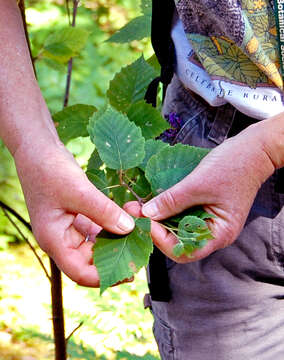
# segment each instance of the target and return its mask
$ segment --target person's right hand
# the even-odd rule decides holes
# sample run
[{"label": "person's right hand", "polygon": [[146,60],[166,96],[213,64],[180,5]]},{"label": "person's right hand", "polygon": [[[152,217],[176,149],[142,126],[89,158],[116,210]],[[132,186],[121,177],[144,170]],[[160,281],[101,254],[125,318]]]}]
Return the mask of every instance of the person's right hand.
[{"label": "person's right hand", "polygon": [[113,233],[122,234],[130,232],[134,226],[134,220],[117,205],[96,188],[88,179],[73,157],[62,144],[37,148],[31,144],[30,148],[23,149],[19,148],[14,156],[17,169],[25,197],[34,234],[40,246],[56,263],[59,268],[68,276],[80,285],[98,287],[99,283],[98,274],[92,259],[92,241],[85,242],[86,235],[92,239],[100,231],[101,227]]}]

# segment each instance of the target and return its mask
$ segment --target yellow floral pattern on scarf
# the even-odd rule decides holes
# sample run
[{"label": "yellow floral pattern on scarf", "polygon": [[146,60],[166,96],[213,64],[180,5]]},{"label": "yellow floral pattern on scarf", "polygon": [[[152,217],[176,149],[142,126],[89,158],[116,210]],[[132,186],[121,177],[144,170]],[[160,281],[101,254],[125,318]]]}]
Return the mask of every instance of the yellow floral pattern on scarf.
[{"label": "yellow floral pattern on scarf", "polygon": [[[228,80],[234,83],[240,83],[248,85],[253,88],[261,84],[269,84],[277,87],[283,90],[283,82],[280,70],[277,40],[277,33],[275,25],[275,19],[271,1],[265,0],[241,0],[234,3],[234,7],[239,6],[239,10],[244,24],[244,33],[242,39],[234,39],[226,33],[218,36],[206,35],[190,30],[186,30],[187,36],[191,43],[199,62],[213,78]],[[214,6],[213,1],[207,0],[199,0],[205,7],[210,5],[210,20],[212,23],[212,10],[214,13]],[[185,11],[185,4],[191,0],[176,0],[178,12]],[[206,18],[206,12],[198,16],[202,19]],[[233,1],[228,0],[227,3],[228,9]],[[220,27],[220,22],[216,18],[216,22]]]}]

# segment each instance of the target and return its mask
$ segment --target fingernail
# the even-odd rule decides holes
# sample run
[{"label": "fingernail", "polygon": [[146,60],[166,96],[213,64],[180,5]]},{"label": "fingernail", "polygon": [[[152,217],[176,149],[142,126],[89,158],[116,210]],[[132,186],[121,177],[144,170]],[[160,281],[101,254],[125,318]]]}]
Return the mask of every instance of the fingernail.
[{"label": "fingernail", "polygon": [[154,216],[158,215],[158,208],[155,202],[148,202],[150,203],[147,203],[143,206],[142,211],[143,215],[147,217],[156,217]]},{"label": "fingernail", "polygon": [[125,231],[129,231],[133,230],[135,223],[134,225],[134,220],[129,216],[126,215],[122,213],[118,221],[117,225],[121,230]]}]

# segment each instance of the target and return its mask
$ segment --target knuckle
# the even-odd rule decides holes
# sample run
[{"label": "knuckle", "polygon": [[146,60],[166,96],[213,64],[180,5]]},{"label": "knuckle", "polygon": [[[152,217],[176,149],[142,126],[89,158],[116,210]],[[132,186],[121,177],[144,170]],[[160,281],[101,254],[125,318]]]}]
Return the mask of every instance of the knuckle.
[{"label": "knuckle", "polygon": [[101,207],[101,212],[102,218],[106,220],[110,218],[115,219],[113,218],[118,217],[118,211],[116,211],[116,205],[115,207],[113,202],[112,204],[112,201],[108,199],[104,200]]},{"label": "knuckle", "polygon": [[83,199],[88,199],[89,195],[89,188],[86,186],[82,184],[77,187],[76,188],[76,192],[78,197],[83,201],[85,200]]},{"label": "knuckle", "polygon": [[172,190],[168,190],[166,191],[160,195],[160,203],[162,207],[167,209],[168,210],[172,210],[176,209],[178,204],[177,203],[177,199],[171,191]]},{"label": "knuckle", "polygon": [[216,234],[216,238],[218,241],[217,245],[217,249],[220,249],[225,248],[232,244],[236,239],[239,233],[235,228],[229,225],[224,225],[220,231],[220,234]]}]

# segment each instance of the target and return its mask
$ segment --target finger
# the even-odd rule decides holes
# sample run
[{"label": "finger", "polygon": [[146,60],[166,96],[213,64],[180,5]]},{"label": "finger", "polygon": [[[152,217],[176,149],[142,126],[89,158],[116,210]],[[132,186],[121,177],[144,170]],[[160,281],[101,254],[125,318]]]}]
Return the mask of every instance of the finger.
[{"label": "finger", "polygon": [[143,217],[143,215],[141,209],[142,209],[140,203],[136,201],[132,201],[130,202],[126,202],[128,203],[124,204],[123,209],[128,213],[133,216],[138,217]]},{"label": "finger", "polygon": [[216,250],[224,247],[223,241],[218,238],[210,239],[207,244],[203,248],[195,250],[192,254],[188,255],[183,255],[177,258],[173,253],[173,248],[178,242],[177,238],[172,234],[167,231],[162,225],[152,220],[151,225],[151,234],[154,244],[167,256],[178,263],[185,263],[197,261],[201,259],[206,257]]},{"label": "finger", "polygon": [[89,241],[95,242],[95,238],[98,233],[102,230],[102,227],[96,224],[88,218],[82,214],[78,214],[75,218],[73,222],[73,225],[78,232],[80,233]]},{"label": "finger", "polygon": [[68,277],[79,285],[83,286],[92,287],[99,287],[99,276],[96,267],[92,263],[92,243],[84,243],[81,248],[77,249],[67,248],[63,252],[61,248],[61,254],[57,252],[52,257],[60,270],[64,272]]},{"label": "finger", "polygon": [[142,212],[144,216],[149,217],[154,220],[159,220],[164,219],[177,214],[192,206],[205,204],[211,201],[208,197],[208,193],[204,190],[208,184],[202,183],[202,193],[200,190],[200,183],[198,173],[193,171],[191,174],[186,177],[181,181],[169,189],[165,191],[148,202],[142,207]]},{"label": "finger", "polygon": [[[96,268],[93,264],[93,243],[89,242],[85,242],[85,237],[80,234],[72,224],[65,231],[63,236],[57,239],[55,234],[49,233],[49,236],[53,236],[54,241],[49,241],[48,254],[53,258],[59,269],[65,273],[70,279],[83,286],[94,287],[99,287],[99,276]],[[67,219],[71,222],[71,217]]]},{"label": "finger", "polygon": [[[151,221],[151,236],[154,243],[164,254],[173,260],[180,263],[186,263],[193,260],[185,255],[179,257],[175,257],[173,253],[173,248],[178,242],[177,238],[172,234],[167,231],[162,225],[155,221]],[[137,217],[141,217],[142,213],[140,204],[134,201],[133,202],[129,202],[124,205],[124,209],[132,215]],[[210,251],[210,249],[207,250]]]},{"label": "finger", "polygon": [[101,192],[94,187],[88,180],[81,188],[72,189],[74,190],[69,192],[68,197],[64,199],[64,207],[66,208],[67,203],[67,210],[74,213],[79,213],[84,215],[108,231],[121,234],[127,233],[133,230],[134,226],[134,222],[132,218],[116,204]]},{"label": "finger", "polygon": [[173,253],[173,248],[177,243],[178,241],[176,237],[172,234],[167,231],[162,225],[154,221],[151,221],[151,236],[154,244],[167,256],[173,260],[177,262],[188,262],[187,258],[183,256],[179,258],[175,257]]},{"label": "finger", "polygon": [[41,214],[37,220],[33,229],[36,237],[41,247],[55,262],[60,270],[62,271],[72,280],[83,286],[98,287],[99,285],[99,276],[96,268],[93,264],[93,243],[89,242],[85,242],[85,237],[77,231],[73,225],[74,217],[72,214],[67,214],[61,210],[54,210],[47,213]]}]

